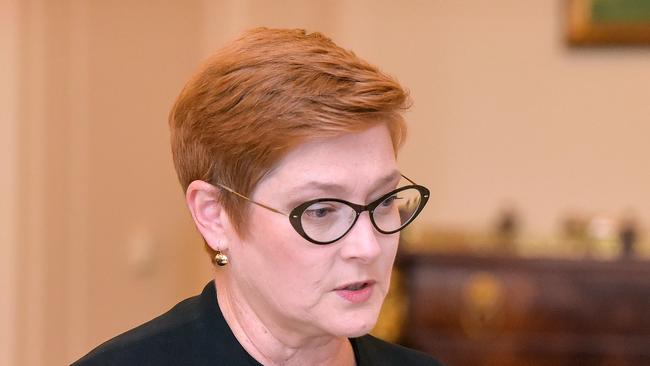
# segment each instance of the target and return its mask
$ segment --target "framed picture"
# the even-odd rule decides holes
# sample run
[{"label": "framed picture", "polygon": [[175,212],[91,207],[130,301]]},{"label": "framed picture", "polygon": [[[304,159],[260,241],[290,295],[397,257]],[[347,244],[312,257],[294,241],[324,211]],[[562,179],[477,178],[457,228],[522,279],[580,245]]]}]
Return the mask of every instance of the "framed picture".
[{"label": "framed picture", "polygon": [[567,39],[571,45],[592,45],[641,44],[650,45],[650,0],[567,0]]}]

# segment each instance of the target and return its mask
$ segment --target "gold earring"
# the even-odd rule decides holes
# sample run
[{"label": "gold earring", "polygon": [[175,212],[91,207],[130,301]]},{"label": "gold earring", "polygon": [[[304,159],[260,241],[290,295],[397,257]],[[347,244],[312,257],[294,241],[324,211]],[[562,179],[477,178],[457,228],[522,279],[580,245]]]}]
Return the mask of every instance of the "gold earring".
[{"label": "gold earring", "polygon": [[219,250],[218,251],[217,249],[216,254],[214,257],[214,263],[215,263],[220,266],[226,266],[224,265],[228,264],[228,257]]}]

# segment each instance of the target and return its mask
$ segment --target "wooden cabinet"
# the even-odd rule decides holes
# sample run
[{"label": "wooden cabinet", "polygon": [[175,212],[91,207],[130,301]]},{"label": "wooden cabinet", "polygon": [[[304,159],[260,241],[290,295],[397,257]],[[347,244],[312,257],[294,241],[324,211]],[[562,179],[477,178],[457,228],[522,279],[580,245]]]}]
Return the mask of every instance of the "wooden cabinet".
[{"label": "wooden cabinet", "polygon": [[615,262],[537,259],[485,256],[429,254],[410,254],[402,257],[400,264],[408,299],[406,321],[403,330],[403,344],[429,352],[451,366],[480,365],[650,365],[650,261],[625,261]]}]

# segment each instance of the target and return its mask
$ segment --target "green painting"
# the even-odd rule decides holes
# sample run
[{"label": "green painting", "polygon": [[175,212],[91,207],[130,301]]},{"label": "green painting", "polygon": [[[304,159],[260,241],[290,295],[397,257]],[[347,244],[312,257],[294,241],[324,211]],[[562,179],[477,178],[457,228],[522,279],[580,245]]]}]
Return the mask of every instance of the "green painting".
[{"label": "green painting", "polygon": [[650,45],[650,0],[566,0],[567,8],[567,38],[570,44],[579,46],[598,45],[637,45],[646,46]]},{"label": "green painting", "polygon": [[650,0],[593,0],[591,10],[591,18],[594,23],[650,23]]}]

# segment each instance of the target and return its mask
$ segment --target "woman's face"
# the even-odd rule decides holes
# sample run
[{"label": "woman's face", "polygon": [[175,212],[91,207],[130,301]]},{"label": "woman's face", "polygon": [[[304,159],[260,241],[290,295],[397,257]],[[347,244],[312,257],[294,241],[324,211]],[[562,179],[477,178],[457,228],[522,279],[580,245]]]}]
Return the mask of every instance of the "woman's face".
[{"label": "woman's face", "polygon": [[[329,245],[316,245],[301,237],[290,224],[288,217],[251,204],[248,236],[243,240],[235,236],[229,247],[231,275],[245,299],[269,329],[278,329],[305,336],[317,336],[328,335],[353,337],[365,334],[373,328],[389,285],[391,270],[396,253],[399,236],[381,234],[373,228],[367,212],[362,213],[355,225],[343,238]],[[388,128],[383,124],[358,133],[307,142],[292,150],[260,183],[252,194],[252,199],[288,213],[301,203],[318,198],[337,198],[364,205],[376,199],[395,188],[400,179]],[[356,290],[354,285],[363,285],[363,289]]]}]

